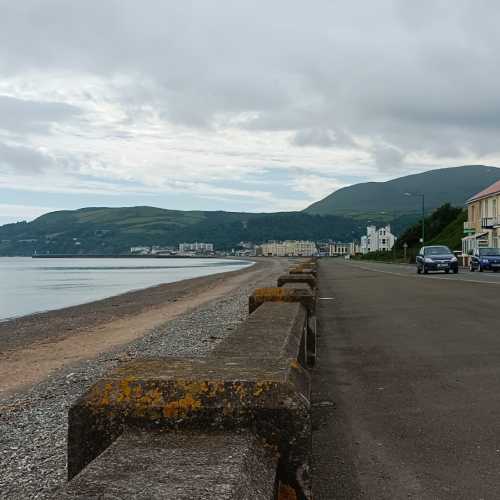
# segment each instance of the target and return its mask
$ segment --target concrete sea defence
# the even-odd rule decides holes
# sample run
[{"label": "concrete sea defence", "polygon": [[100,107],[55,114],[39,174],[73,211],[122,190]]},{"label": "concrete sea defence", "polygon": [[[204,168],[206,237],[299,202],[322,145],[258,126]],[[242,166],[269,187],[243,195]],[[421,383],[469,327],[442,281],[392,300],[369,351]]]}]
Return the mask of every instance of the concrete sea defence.
[{"label": "concrete sea defence", "polygon": [[120,498],[147,498],[194,499],[211,497],[227,499],[311,499],[312,495],[310,471],[311,448],[310,393],[310,370],[315,358],[315,266],[312,262],[303,267],[308,271],[280,276],[277,288],[257,289],[249,299],[250,316],[206,358],[178,357],[138,360],[124,364],[98,381],[70,408],[68,436],[68,484],[55,498],[98,498],[104,495],[114,495]]}]

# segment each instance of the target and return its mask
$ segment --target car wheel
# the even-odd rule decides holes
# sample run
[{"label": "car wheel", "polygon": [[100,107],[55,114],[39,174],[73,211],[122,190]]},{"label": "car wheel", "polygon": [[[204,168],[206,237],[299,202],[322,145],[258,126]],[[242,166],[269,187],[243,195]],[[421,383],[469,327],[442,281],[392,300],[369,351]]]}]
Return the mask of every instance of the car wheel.
[{"label": "car wheel", "polygon": [[424,274],[428,274],[428,270],[424,264],[423,268],[423,272]]},{"label": "car wheel", "polygon": [[419,267],[417,264],[416,269],[417,274],[421,275],[419,274],[421,274],[421,270],[420,265]]},{"label": "car wheel", "polygon": [[453,268],[453,273],[456,274],[458,273],[458,268],[454,269]]},{"label": "car wheel", "polygon": [[446,269],[445,272],[447,274],[449,274],[449,269]]},{"label": "car wheel", "polygon": [[483,272],[484,271],[481,265],[480,264],[478,268],[479,272]]}]

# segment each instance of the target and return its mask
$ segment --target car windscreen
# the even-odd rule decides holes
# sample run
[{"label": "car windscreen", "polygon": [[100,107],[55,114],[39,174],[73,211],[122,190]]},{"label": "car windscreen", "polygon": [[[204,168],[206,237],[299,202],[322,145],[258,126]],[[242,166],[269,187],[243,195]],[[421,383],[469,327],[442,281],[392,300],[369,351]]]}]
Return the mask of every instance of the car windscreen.
[{"label": "car windscreen", "polygon": [[480,249],[479,250],[479,255],[482,256],[500,256],[500,249],[498,248],[482,248]]},{"label": "car windscreen", "polygon": [[451,254],[451,252],[449,248],[445,246],[436,246],[432,247],[428,247],[424,249],[424,255],[444,255]]}]

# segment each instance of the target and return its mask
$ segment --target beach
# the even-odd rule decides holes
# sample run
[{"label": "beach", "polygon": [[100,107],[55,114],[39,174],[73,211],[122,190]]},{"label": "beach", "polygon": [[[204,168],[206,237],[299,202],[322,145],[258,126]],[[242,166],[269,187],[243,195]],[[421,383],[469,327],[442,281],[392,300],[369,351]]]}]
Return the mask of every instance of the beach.
[{"label": "beach", "polygon": [[139,357],[152,357],[166,355],[204,356],[247,317],[248,309],[248,296],[257,286],[274,286],[277,277],[290,265],[288,259],[257,259],[254,266],[240,270],[158,286],[117,296],[96,302],[0,323],[0,458],[5,465],[0,481],[0,498],[48,498],[66,479],[66,423],[68,408],[103,373],[123,362]]}]

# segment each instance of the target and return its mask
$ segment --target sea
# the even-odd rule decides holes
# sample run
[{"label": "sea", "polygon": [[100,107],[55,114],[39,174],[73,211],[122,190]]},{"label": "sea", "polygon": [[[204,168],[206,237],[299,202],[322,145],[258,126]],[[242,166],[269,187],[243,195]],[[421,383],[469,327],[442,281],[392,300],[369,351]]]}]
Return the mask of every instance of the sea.
[{"label": "sea", "polygon": [[157,285],[241,269],[250,266],[251,262],[232,259],[200,258],[171,258],[163,259],[150,258],[52,258],[0,257],[0,321],[27,315],[95,301],[134,290],[138,290]]}]

